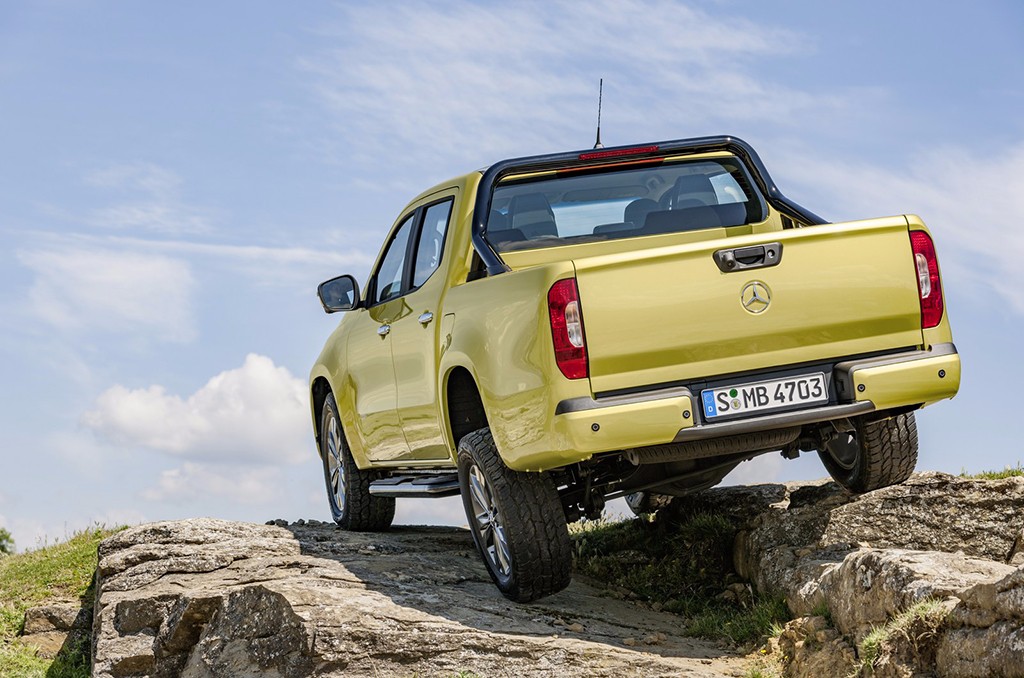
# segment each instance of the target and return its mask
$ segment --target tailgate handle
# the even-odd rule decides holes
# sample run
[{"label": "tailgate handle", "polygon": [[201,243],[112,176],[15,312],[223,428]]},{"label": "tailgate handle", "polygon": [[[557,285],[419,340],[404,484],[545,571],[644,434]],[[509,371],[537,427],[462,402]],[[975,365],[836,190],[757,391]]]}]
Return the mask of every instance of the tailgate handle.
[{"label": "tailgate handle", "polygon": [[737,271],[771,267],[779,264],[782,256],[782,244],[778,242],[740,248],[719,250],[714,252],[713,257],[720,270],[726,273]]}]

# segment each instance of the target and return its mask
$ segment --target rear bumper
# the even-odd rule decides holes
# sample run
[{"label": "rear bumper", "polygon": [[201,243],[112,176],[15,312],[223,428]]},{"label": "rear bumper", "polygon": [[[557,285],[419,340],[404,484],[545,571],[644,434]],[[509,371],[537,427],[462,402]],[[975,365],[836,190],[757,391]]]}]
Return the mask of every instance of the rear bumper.
[{"label": "rear bumper", "polygon": [[913,351],[871,360],[841,362],[836,365],[834,373],[841,401],[871,400],[879,410],[917,404],[926,405],[955,396],[959,389],[961,369],[959,356],[953,343],[935,344],[927,350]]},{"label": "rear bumper", "polygon": [[597,453],[686,441],[701,440],[851,417],[877,411],[928,404],[952,397],[958,392],[960,377],[960,359],[952,343],[868,360],[839,362],[832,371],[839,404],[714,424],[700,424],[694,405],[697,400],[688,388],[677,388],[632,395],[596,399],[576,398],[560,401],[556,407],[554,424],[559,439],[567,443],[567,449],[561,452],[561,458],[578,455],[578,459],[585,459]]}]

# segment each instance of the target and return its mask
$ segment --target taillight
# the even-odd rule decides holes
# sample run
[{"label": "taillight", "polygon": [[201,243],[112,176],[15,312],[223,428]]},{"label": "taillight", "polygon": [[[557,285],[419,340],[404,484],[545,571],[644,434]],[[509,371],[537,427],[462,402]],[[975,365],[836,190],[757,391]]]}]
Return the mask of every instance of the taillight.
[{"label": "taillight", "polygon": [[933,242],[930,236],[922,231],[910,231],[910,237],[918,283],[922,323],[922,328],[926,329],[937,326],[941,320],[944,308],[938,266]]},{"label": "taillight", "polygon": [[578,291],[575,279],[558,280],[550,289],[548,295],[549,312],[556,363],[564,376],[570,379],[579,379],[588,377],[587,356]]}]

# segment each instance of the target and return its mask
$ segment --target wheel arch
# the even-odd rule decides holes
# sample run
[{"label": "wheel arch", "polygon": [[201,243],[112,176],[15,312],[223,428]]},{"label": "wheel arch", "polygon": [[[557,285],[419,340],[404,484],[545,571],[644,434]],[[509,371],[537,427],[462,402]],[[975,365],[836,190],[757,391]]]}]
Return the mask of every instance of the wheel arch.
[{"label": "wheel arch", "polygon": [[310,403],[314,434],[318,456],[322,458],[321,431],[322,424],[321,420],[322,418],[321,414],[328,395],[334,392],[327,377],[323,375],[316,375],[312,380],[310,387]]},{"label": "wheel arch", "polygon": [[454,461],[460,440],[466,435],[489,425],[477,380],[468,367],[457,365],[447,371],[444,382],[444,401],[445,405],[444,420]]}]

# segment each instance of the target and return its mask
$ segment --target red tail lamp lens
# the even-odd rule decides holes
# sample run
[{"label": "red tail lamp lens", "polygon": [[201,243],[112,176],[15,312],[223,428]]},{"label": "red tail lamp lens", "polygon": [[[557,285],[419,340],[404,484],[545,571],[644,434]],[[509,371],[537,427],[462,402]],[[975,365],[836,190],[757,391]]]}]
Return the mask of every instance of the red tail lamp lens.
[{"label": "red tail lamp lens", "polygon": [[922,328],[927,329],[938,325],[943,315],[944,307],[939,271],[933,242],[930,236],[922,231],[910,231],[910,237],[914,260],[915,270],[917,274],[922,322]]},{"label": "red tail lamp lens", "polygon": [[575,279],[567,279],[556,282],[549,291],[548,300],[551,326],[556,363],[564,376],[570,379],[579,379],[588,377],[587,356],[578,291]]}]

